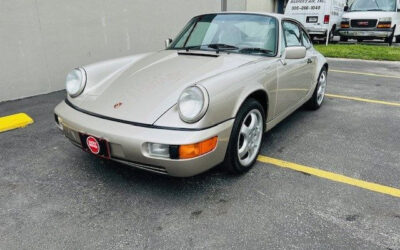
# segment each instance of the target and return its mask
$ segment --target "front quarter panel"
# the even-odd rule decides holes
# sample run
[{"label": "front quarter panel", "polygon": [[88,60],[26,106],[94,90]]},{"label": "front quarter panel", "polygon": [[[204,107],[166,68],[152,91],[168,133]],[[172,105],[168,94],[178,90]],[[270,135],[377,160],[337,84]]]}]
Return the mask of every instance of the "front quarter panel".
[{"label": "front quarter panel", "polygon": [[185,123],[180,119],[177,104],[172,107],[162,116],[153,124],[159,126],[200,129],[210,127],[227,120],[235,118],[236,115],[243,102],[253,93],[257,91],[263,91],[267,93],[268,104],[267,117],[272,119],[276,100],[277,76],[277,64],[280,63],[278,58],[262,58],[257,61],[227,72],[206,80],[196,83],[205,87],[208,92],[210,100],[208,109],[204,117],[196,123],[192,124]]}]

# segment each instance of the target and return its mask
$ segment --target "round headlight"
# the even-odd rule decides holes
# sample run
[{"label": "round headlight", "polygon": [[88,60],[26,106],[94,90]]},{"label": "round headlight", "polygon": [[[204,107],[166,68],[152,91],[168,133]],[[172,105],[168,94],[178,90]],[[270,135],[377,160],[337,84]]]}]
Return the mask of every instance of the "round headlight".
[{"label": "round headlight", "polygon": [[83,91],[85,87],[86,83],[86,74],[85,70],[81,68],[78,68],[73,70],[67,75],[66,82],[66,89],[68,94],[72,97],[76,97],[80,95]]},{"label": "round headlight", "polygon": [[194,123],[198,121],[203,117],[206,112],[208,107],[209,99],[208,94],[205,88],[201,86],[192,86],[185,89],[180,96],[178,102],[178,106],[180,117],[184,122],[190,123]]}]

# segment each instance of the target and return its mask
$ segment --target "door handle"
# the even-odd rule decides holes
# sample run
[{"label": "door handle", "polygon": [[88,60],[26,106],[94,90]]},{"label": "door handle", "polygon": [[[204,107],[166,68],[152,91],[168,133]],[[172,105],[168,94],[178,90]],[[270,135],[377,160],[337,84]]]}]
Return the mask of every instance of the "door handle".
[{"label": "door handle", "polygon": [[311,64],[313,62],[311,58],[308,58],[307,60],[307,64]]}]

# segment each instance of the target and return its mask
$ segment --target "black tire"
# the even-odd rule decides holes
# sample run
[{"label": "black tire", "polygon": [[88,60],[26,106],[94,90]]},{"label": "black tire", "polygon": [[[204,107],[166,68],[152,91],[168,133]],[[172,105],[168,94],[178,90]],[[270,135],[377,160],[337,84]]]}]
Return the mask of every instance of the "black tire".
[{"label": "black tire", "polygon": [[390,37],[385,39],[385,43],[388,43],[389,46],[392,46],[393,42],[393,37]]},{"label": "black tire", "polygon": [[323,102],[323,99],[322,101],[319,105],[318,100],[318,90],[320,85],[320,81],[319,81],[321,76],[324,71],[327,74],[325,75],[327,78],[328,73],[326,67],[324,66],[321,70],[319,75],[318,77],[318,81],[316,85],[315,89],[312,96],[306,104],[306,108],[310,110],[317,110],[322,106]]},{"label": "black tire", "polygon": [[359,38],[358,40],[357,38],[357,42],[360,43],[364,41],[364,40]]},{"label": "black tire", "polygon": [[334,26],[329,33],[329,38],[328,36],[329,40],[329,41],[327,42],[332,43],[334,42],[334,38],[335,28]]},{"label": "black tire", "polygon": [[343,42],[347,42],[348,40],[348,38],[343,36],[340,36],[340,41]]},{"label": "black tire", "polygon": [[261,143],[256,155],[258,155],[261,148],[261,146],[265,129],[265,112],[262,105],[255,99],[249,97],[242,105],[237,114],[232,130],[224,162],[222,164],[223,168],[230,173],[235,174],[242,174],[247,172],[253,167],[257,157],[247,166],[244,166],[240,163],[238,155],[238,141],[240,133],[241,126],[243,122],[246,117],[252,110],[257,109],[261,113],[262,119],[263,128],[262,133]]},{"label": "black tire", "polygon": [[[396,36],[394,36],[396,25],[393,29],[393,31],[390,37],[386,38],[385,41],[385,42],[389,44],[389,46],[392,46],[394,37]],[[397,37],[396,40],[397,42]]]},{"label": "black tire", "polygon": [[398,36],[396,36],[396,43],[400,43],[400,35]]}]

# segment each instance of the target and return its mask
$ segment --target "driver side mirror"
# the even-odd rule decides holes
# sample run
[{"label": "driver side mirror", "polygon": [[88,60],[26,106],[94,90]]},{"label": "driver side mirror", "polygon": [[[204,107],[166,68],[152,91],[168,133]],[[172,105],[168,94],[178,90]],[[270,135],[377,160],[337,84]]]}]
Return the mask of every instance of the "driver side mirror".
[{"label": "driver side mirror", "polygon": [[350,7],[346,5],[345,7],[344,5],[344,12],[348,12],[349,8]]},{"label": "driver side mirror", "polygon": [[306,47],[302,46],[297,46],[293,47],[287,47],[285,51],[285,59],[302,59],[306,57]]},{"label": "driver side mirror", "polygon": [[169,47],[173,40],[170,38],[169,38],[165,40],[165,48],[167,49]]}]

